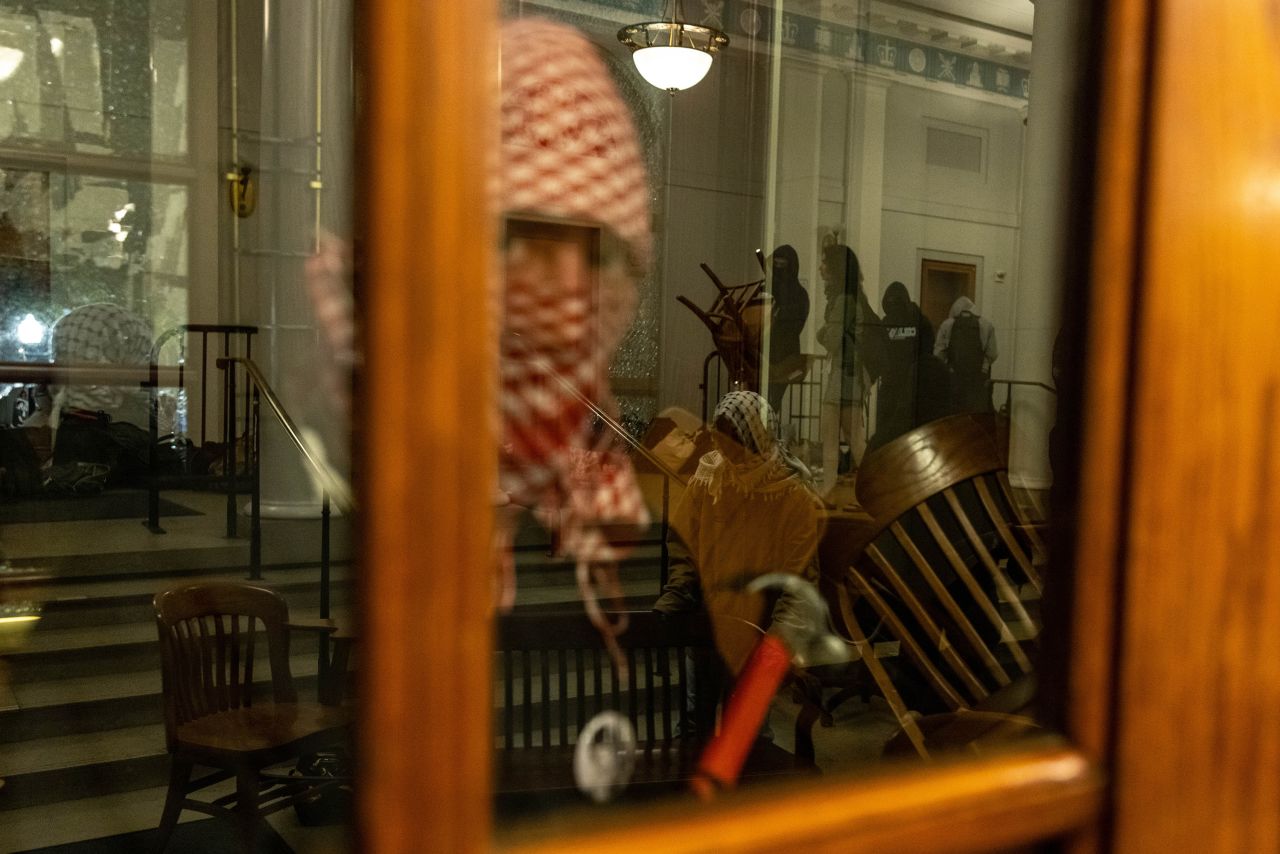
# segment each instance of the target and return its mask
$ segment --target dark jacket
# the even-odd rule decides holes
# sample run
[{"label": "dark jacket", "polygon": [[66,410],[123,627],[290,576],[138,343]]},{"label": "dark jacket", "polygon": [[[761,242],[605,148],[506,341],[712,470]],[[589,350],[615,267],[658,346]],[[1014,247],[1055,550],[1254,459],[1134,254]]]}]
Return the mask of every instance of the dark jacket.
[{"label": "dark jacket", "polygon": [[930,323],[910,297],[903,282],[892,282],[881,299],[884,315],[873,345],[878,350],[872,359],[880,382],[875,433],[869,447],[877,447],[922,424],[949,412],[947,379],[944,366],[933,356],[934,332]]},{"label": "dark jacket", "polygon": [[800,281],[798,256],[792,247],[785,245],[778,248],[773,255],[773,303],[772,307],[769,363],[776,370],[781,368],[784,375],[775,379],[785,379],[785,375],[800,365],[800,337],[810,312],[810,297]]}]

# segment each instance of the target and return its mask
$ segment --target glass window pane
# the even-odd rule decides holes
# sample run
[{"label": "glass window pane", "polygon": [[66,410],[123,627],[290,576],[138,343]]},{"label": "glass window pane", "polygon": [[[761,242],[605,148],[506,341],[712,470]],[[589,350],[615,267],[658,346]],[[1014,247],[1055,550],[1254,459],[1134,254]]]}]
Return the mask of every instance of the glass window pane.
[{"label": "glass window pane", "polygon": [[655,798],[710,798],[812,772],[860,774],[900,761],[993,748],[1040,731],[1034,691],[1043,595],[1050,572],[1048,490],[1071,460],[1050,459],[1061,278],[1078,18],[1066,4],[1022,2],[621,4],[529,0],[504,4],[502,158],[505,274],[501,528],[511,544],[499,615],[494,677],[495,811],[502,829],[590,803],[609,811]]},{"label": "glass window pane", "polygon": [[180,0],[162,0],[125,4],[85,4],[74,0],[48,1],[0,10],[0,77],[5,83],[0,106],[0,139],[41,148],[149,159],[180,158],[187,155],[188,41],[185,3]]},{"label": "glass window pane", "polygon": [[[273,850],[334,851],[346,849],[352,773],[349,660],[354,628],[349,430],[354,363],[351,140],[354,108],[351,5],[345,0],[138,0],[33,0],[0,4],[0,695],[1,849],[22,850],[84,845],[147,850],[169,833],[169,850],[238,850],[247,829]],[[284,807],[246,828],[223,818],[196,821],[178,802],[189,778],[195,800],[254,798],[284,781],[297,806],[268,795],[262,805]],[[270,759],[252,779],[236,780],[236,762],[261,765],[264,744]],[[205,770],[231,754],[230,778],[211,782]]]}]

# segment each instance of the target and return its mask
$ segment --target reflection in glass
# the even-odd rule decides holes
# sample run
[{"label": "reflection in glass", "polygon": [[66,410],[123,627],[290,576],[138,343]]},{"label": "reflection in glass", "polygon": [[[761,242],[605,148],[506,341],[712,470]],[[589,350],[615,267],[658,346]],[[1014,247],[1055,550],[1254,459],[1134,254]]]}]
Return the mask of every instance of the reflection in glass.
[{"label": "reflection in glass", "polygon": [[[860,769],[892,761],[994,749],[1035,730],[1035,668],[1047,555],[1048,437],[1056,401],[1049,364],[1061,296],[1056,265],[1061,241],[1073,22],[1058,5],[1012,2],[961,16],[942,3],[703,3],[696,23],[725,30],[731,41],[700,85],[655,103],[611,35],[630,12],[609,3],[507,3],[508,16],[533,33],[542,18],[573,26],[596,46],[640,131],[654,213],[654,272],[644,285],[646,359],[618,357],[609,378],[627,413],[621,424],[582,409],[571,419],[629,454],[653,523],[628,534],[611,601],[602,601],[609,637],[592,641],[572,577],[583,570],[560,518],[504,505],[513,547],[500,558],[518,581],[498,619],[496,806],[500,821],[536,815],[590,799],[623,805],[659,796],[712,798],[782,777]],[[530,91],[504,90],[503,131],[515,112],[562,129],[575,89],[551,70]],[[573,786],[575,744],[595,716],[619,713],[636,732],[582,750],[609,759],[608,785]],[[539,168],[578,200],[574,223],[599,230],[597,195],[609,182],[575,183],[573,167],[546,157]],[[539,53],[527,40],[504,44],[503,72]],[[653,407],[627,407],[629,392],[649,388]],[[738,403],[755,418],[734,425],[723,416]],[[610,157],[609,136],[592,132],[600,157]],[[745,451],[753,422],[766,438]],[[560,111],[540,115],[538,103],[559,103]],[[581,476],[601,471],[587,458]]]},{"label": "reflection in glass", "polygon": [[156,0],[127,4],[85,4],[55,0],[44,0],[0,10],[0,77],[5,83],[5,97],[0,100],[0,139],[46,148],[144,158],[173,158],[187,155],[187,82],[188,38],[185,5],[179,0]]},{"label": "reflection in glass", "polygon": [[[252,839],[301,852],[345,850],[353,761],[348,747],[353,643],[348,422],[352,409],[371,405],[352,392],[357,359],[353,317],[350,152],[353,108],[350,7],[344,2],[26,0],[0,4],[0,726],[1,847],[25,850],[78,844],[144,851],[170,832],[169,851],[253,849]],[[228,176],[252,174],[256,204],[231,208]],[[214,805],[212,821],[184,821],[183,793]],[[254,808],[274,804],[269,821],[243,821]],[[204,766],[230,773],[211,781]]]}]

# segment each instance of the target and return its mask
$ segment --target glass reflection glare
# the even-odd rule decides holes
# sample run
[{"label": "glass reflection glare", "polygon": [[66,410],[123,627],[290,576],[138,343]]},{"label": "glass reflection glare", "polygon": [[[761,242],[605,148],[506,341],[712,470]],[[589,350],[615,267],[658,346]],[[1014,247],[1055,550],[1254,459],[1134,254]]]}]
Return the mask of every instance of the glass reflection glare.
[{"label": "glass reflection glare", "polygon": [[[847,19],[808,7],[742,10],[710,4],[701,25],[723,29],[731,39],[704,80],[710,57],[698,57],[698,85],[677,98],[653,101],[648,47],[608,66],[638,127],[654,210],[654,269],[642,304],[657,306],[652,361],[618,360],[604,394],[651,393],[653,408],[630,410],[624,442],[653,524],[634,531],[614,600],[596,603],[617,632],[598,642],[572,628],[582,606],[566,582],[584,571],[549,515],[508,513],[519,544],[506,570],[521,581],[499,621],[496,803],[500,819],[550,812],[583,798],[560,788],[565,753],[594,714],[618,713],[640,721],[630,784],[610,788],[610,803],[621,806],[658,795],[709,798],[781,778],[993,749],[1037,730],[1034,685],[1047,555],[1047,448],[1054,403],[1047,343],[1056,330],[1054,282],[1044,276],[1061,213],[1039,195],[1054,160],[1027,157],[1030,90],[1032,8],[965,24],[914,6],[911,28],[874,17]],[[533,92],[505,92],[504,115],[534,116],[544,152],[584,135],[571,121],[538,113],[548,97],[573,104],[573,86],[542,78]],[[615,51],[607,16],[549,1],[509,9],[518,26],[534,27],[537,15],[573,25],[603,51]],[[528,207],[545,218],[577,220],[590,231],[607,177],[585,184],[547,152],[538,165],[573,197],[574,215]],[[718,410],[732,400],[751,400],[769,439],[755,442]],[[562,577],[561,592],[540,594],[523,579]],[[503,72],[527,57],[504,45]],[[594,436],[612,435],[611,420],[596,418]],[[607,154],[608,134],[585,136]],[[1037,114],[1055,109],[1050,88]]]}]

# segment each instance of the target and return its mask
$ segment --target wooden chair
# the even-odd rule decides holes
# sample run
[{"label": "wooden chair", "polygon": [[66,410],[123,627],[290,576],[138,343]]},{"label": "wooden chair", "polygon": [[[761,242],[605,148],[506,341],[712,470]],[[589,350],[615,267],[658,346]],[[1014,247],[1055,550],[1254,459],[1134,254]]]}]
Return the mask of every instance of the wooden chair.
[{"label": "wooden chair", "polygon": [[[286,601],[272,590],[239,583],[204,583],[181,587],[157,594],[154,605],[161,650],[163,691],[167,747],[172,756],[172,772],[155,850],[164,851],[182,810],[190,809],[237,822],[241,852],[253,852],[259,822],[267,815],[301,801],[343,781],[334,779],[312,780],[262,774],[265,769],[342,742],[350,722],[349,712],[338,706],[299,701],[289,665],[290,629],[298,628],[328,633],[335,629],[327,623],[290,624]],[[209,801],[191,799],[189,794],[234,777],[237,791]],[[265,641],[270,677],[269,699],[255,684],[255,667],[260,663],[260,637]],[[213,773],[191,780],[195,765],[215,769]]]},{"label": "wooden chair", "polygon": [[[1039,625],[1037,609],[1045,549],[1020,517],[1006,477],[1006,456],[996,433],[994,415],[968,414],[943,419],[918,427],[867,456],[860,471],[857,488],[859,502],[875,521],[877,534],[834,583],[835,609],[851,639],[860,646],[870,673],[893,710],[911,747],[924,758],[933,748],[956,743],[973,745],[1006,737],[1034,725],[1024,713],[1034,692],[1032,656]],[[922,687],[948,712],[919,720],[879,657],[872,641],[895,643]],[[870,638],[864,629],[873,619],[879,628]]]},{"label": "wooden chair", "polygon": [[[717,296],[710,309],[704,311],[684,295],[676,298],[701,320],[711,333],[714,344],[730,375],[731,387],[759,389],[762,331],[767,318],[768,296],[764,291],[765,279],[761,279],[734,286],[726,286],[706,263],[699,265],[717,289]],[[763,256],[757,252],[757,259],[764,270]]]}]

